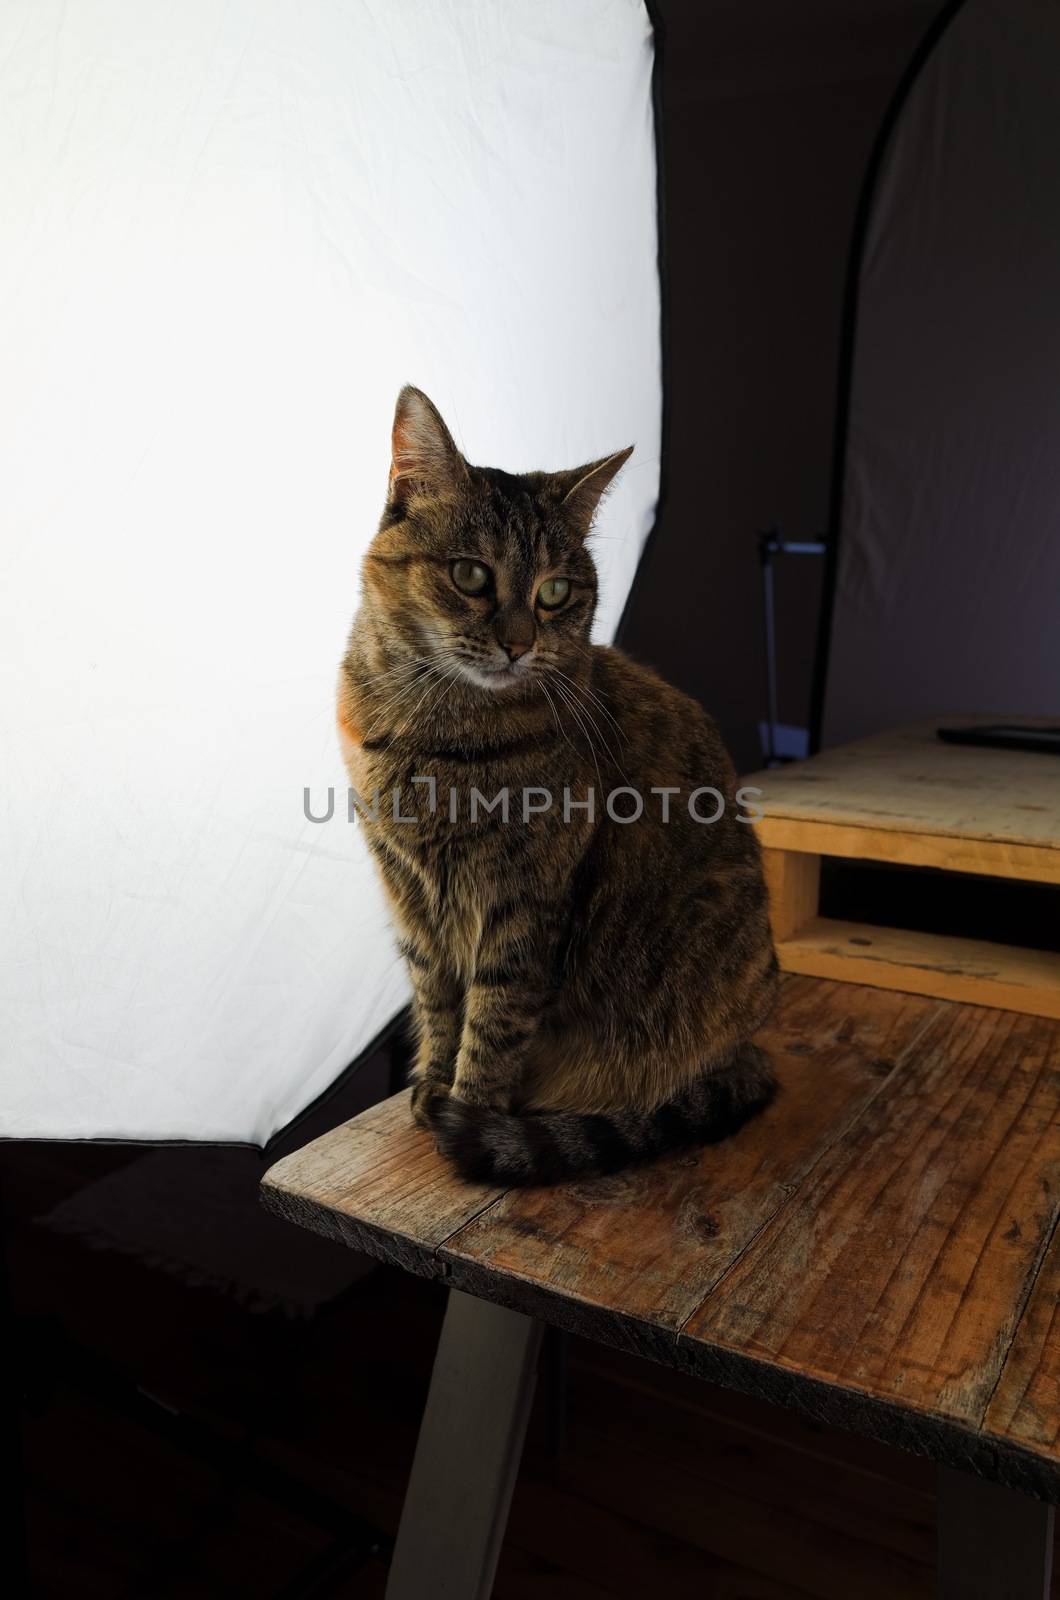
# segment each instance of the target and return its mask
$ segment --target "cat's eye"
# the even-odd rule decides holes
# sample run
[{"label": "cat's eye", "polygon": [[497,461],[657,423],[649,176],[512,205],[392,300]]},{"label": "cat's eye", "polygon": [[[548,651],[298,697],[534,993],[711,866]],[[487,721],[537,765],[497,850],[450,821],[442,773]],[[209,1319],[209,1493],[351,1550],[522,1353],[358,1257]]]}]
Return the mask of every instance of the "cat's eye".
[{"label": "cat's eye", "polygon": [[452,581],[459,590],[468,595],[478,595],[483,593],[490,584],[490,570],[484,564],[468,559],[459,559],[451,562],[450,569]]},{"label": "cat's eye", "polygon": [[564,577],[554,577],[544,581],[538,591],[537,602],[543,609],[557,609],[565,603],[569,596],[571,587],[570,580]]}]

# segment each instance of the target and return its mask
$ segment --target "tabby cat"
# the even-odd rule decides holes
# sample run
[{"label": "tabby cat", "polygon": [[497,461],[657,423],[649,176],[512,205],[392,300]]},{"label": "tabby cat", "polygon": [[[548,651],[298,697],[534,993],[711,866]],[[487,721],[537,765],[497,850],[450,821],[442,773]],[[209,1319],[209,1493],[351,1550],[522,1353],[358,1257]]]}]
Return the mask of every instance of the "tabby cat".
[{"label": "tabby cat", "polygon": [[363,595],[338,680],[338,729],[360,813],[396,919],[414,990],[418,1043],[412,1111],[466,1178],[506,1185],[544,1183],[612,1171],[678,1147],[722,1138],[768,1101],[774,1086],[767,1057],[750,1040],[772,1008],[778,980],[757,840],[735,796],[733,770],[713,724],[699,705],[614,649],[589,644],[598,582],[587,542],[597,505],[630,449],[569,471],[515,474],[468,464],[427,396],[407,386],[397,400],[388,501],[363,567]]}]

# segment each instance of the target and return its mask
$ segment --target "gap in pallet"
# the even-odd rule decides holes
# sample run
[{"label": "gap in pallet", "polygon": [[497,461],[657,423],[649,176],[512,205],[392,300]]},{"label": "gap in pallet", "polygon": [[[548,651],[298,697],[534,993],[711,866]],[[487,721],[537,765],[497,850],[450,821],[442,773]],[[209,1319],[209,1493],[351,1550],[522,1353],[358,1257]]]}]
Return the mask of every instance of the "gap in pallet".
[{"label": "gap in pallet", "polygon": [[821,864],[820,916],[830,919],[989,941],[1000,944],[1060,952],[1060,887],[928,868],[823,857]]}]

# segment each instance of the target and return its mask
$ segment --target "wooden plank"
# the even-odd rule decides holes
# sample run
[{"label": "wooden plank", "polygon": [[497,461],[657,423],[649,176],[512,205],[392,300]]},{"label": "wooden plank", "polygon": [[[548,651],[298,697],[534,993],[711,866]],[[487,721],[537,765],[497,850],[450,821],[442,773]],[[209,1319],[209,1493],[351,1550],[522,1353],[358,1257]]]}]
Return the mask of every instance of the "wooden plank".
[{"label": "wooden plank", "polygon": [[830,1421],[885,1436],[1031,1492],[1060,1494],[1060,1464],[1055,1449],[1026,1451],[1027,1435],[980,1431],[1055,1225],[1060,1178],[1060,1030],[1055,1023],[1009,1014],[947,1006],[855,1123],[831,1146],[805,1184],[688,1320],[679,1344],[688,1368],[786,1402],[797,1388],[804,1404],[819,1403]]},{"label": "wooden plank", "polygon": [[769,895],[770,922],[774,939],[778,942],[792,937],[816,915],[819,903],[820,873],[820,857],[765,847],[763,851],[763,869]]},{"label": "wooden plank", "polygon": [[1020,751],[979,749],[945,744],[936,738],[936,726],[1000,722],[1047,725],[1049,719],[1018,717],[938,717],[860,740],[780,769],[763,771],[743,781],[762,790],[762,803],[768,818],[788,818],[848,825],[854,828],[954,836],[970,840],[1002,841],[1060,852],[1060,762],[1053,756]]},{"label": "wooden plank", "polygon": [[759,1035],[774,1057],[781,1089],[771,1108],[732,1140],[614,1177],[544,1189],[513,1191],[450,1237],[439,1250],[453,1285],[491,1297],[597,1339],[665,1359],[682,1322],[771,1216],[787,1203],[792,1189],[879,1090],[883,1078],[912,1050],[936,1014],[937,1006],[922,999],[792,979],[785,987],[774,1021]]},{"label": "wooden plank", "polygon": [[902,930],[814,917],[794,935],[777,943],[781,970],[923,995],[1050,1018],[1060,1018],[1060,954],[925,932]]},{"label": "wooden plank", "polygon": [[438,1153],[430,1136],[412,1122],[407,1090],[372,1108],[273,1165],[260,1185],[263,1204],[277,1216],[424,1276],[440,1276],[442,1270],[435,1253],[438,1243],[491,1204],[502,1191],[462,1182]]},{"label": "wooden plank", "polygon": [[896,825],[888,827],[807,818],[793,818],[767,811],[755,828],[765,849],[886,862],[1043,883],[1060,883],[1060,849],[1046,844],[1031,844],[917,830],[902,833]]},{"label": "wooden plank", "polygon": [[985,1426],[989,1433],[1060,1455],[1060,1232],[1055,1230],[986,1416]]}]

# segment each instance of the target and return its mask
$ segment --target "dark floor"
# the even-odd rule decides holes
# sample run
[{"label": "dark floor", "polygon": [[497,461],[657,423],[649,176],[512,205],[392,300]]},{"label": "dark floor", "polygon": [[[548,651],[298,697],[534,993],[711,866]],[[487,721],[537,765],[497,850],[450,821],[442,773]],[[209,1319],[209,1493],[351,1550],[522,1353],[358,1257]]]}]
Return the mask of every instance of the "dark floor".
[{"label": "dark floor", "polygon": [[[17,1341],[8,1380],[25,1390],[22,1431],[30,1592],[54,1600],[94,1597],[368,1597],[382,1595],[388,1540],[395,1528],[443,1304],[438,1290],[389,1269],[376,1269],[308,1321],[252,1312],[212,1289],[193,1288],[128,1256],[94,1250],[32,1222],[66,1194],[138,1152],[40,1145],[2,1151],[9,1272]],[[581,1600],[630,1595],[695,1600],[911,1600],[932,1594],[933,1476],[930,1465],[621,1355],[572,1342],[566,1440],[557,1454],[549,1427],[555,1393],[547,1360],[496,1588],[497,1596]],[[254,1157],[220,1151],[217,1159],[244,1163],[249,1194],[262,1168]]]}]

